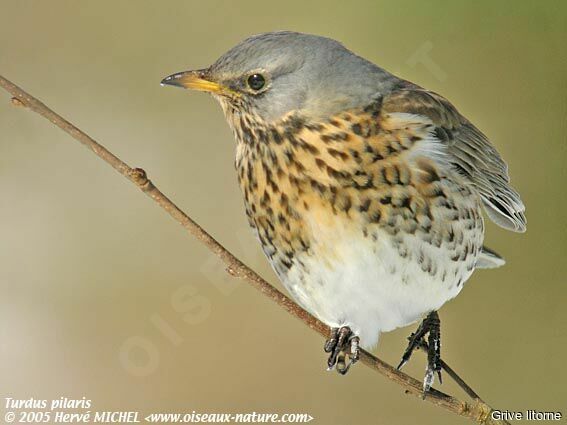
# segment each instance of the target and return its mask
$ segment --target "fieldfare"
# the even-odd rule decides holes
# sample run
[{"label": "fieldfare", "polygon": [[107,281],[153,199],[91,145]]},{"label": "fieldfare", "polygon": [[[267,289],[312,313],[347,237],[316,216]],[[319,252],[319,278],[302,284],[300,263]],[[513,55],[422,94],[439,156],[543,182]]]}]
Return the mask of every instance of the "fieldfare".
[{"label": "fieldfare", "polygon": [[440,374],[440,338],[438,308],[458,294],[475,269],[499,267],[505,260],[483,246],[484,230],[482,208],[496,224],[518,233],[526,230],[525,208],[517,192],[510,186],[507,166],[486,136],[457,111],[444,97],[397,77],[328,38],[288,31],[254,35],[232,48],[208,68],[177,73],[165,78],[161,83],[208,92],[219,102],[236,139],[236,168],[248,220],[265,253],[284,286],[299,304],[333,329],[324,351],[329,352],[328,366],[344,374],[358,358],[358,347],[374,347],[381,333],[424,320],[412,335],[399,367],[407,361],[416,347],[428,347],[428,364],[424,381],[424,394],[432,385],[435,373]]}]

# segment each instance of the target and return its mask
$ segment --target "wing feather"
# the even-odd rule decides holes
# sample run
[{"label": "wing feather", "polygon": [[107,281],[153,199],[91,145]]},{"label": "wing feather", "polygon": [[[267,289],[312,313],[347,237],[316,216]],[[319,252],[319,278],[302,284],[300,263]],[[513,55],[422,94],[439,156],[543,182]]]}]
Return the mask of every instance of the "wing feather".
[{"label": "wing feather", "polygon": [[408,84],[409,88],[397,90],[384,97],[382,103],[382,113],[402,113],[409,117],[413,115],[427,117],[435,126],[434,136],[444,145],[447,154],[446,158],[454,169],[458,172],[476,189],[482,200],[489,218],[501,227],[518,232],[525,232],[526,226],[525,207],[518,193],[510,184],[507,165],[485,135],[457,111],[455,107],[440,95]]}]

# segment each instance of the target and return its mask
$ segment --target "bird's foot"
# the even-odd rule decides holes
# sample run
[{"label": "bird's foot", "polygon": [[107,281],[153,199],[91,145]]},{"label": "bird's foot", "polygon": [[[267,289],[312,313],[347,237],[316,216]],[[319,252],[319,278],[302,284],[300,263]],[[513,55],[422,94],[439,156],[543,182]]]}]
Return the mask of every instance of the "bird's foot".
[{"label": "bird's foot", "polygon": [[330,337],[325,343],[324,348],[325,352],[330,353],[327,363],[328,367],[327,371],[335,368],[341,374],[346,374],[351,366],[359,360],[359,346],[360,338],[352,332],[350,328],[346,326],[339,328],[332,328]]},{"label": "bird's foot", "polygon": [[[433,311],[424,319],[416,331],[408,337],[409,342],[401,361],[397,368],[400,369],[408,362],[412,354],[415,349],[421,348],[427,351],[428,361],[425,375],[423,383],[423,399],[430,389],[434,381],[434,376],[436,372],[442,384],[441,365],[441,359],[440,350],[441,346],[440,337],[440,320],[437,312]],[[428,336],[427,343],[425,340],[426,333]]]}]

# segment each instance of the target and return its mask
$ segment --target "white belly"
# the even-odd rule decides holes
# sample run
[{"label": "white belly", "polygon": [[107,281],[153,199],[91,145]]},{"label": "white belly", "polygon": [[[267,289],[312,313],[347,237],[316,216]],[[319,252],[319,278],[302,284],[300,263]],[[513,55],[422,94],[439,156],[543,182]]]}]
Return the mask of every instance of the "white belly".
[{"label": "white belly", "polygon": [[[322,228],[315,223],[311,223],[316,240],[312,246],[312,251],[295,259],[294,264],[285,276],[280,276],[287,289],[302,306],[331,327],[349,326],[361,339],[361,346],[370,347],[376,345],[380,333],[411,324],[430,311],[439,309],[445,302],[457,295],[472,272],[477,254],[469,255],[465,261],[453,261],[454,252],[450,246],[437,247],[424,242],[416,235],[404,235],[401,239],[401,245],[397,245],[394,237],[384,231],[379,231],[375,240],[351,229],[344,229],[340,225]],[[468,235],[477,238],[480,244],[482,235]],[[406,256],[400,255],[400,249],[406,251]]]}]

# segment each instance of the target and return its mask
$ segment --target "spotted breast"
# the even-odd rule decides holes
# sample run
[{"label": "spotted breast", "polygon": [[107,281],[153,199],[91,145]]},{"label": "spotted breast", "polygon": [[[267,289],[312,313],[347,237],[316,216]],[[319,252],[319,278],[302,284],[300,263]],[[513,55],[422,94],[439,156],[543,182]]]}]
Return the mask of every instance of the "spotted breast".
[{"label": "spotted breast", "polygon": [[274,269],[287,289],[303,307],[331,326],[349,326],[360,336],[363,345],[372,346],[377,342],[379,333],[415,322],[426,312],[438,309],[443,303],[457,295],[474,268],[482,248],[483,228],[480,198],[470,188],[463,177],[445,160],[438,127],[427,117],[397,111],[379,98],[365,108],[345,112],[325,120],[313,121],[293,113],[271,126],[244,116],[231,119],[237,140],[236,166],[249,221]]}]

